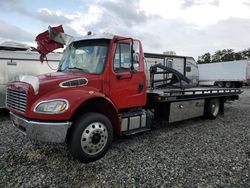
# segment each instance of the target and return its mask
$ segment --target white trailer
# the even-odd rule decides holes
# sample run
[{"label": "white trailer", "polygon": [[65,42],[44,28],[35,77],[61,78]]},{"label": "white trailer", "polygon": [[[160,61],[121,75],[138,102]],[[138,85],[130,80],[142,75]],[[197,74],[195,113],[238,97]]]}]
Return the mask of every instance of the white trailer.
[{"label": "white trailer", "polygon": [[204,86],[209,86],[230,87],[242,87],[242,85],[249,85],[250,83],[250,61],[248,60],[237,60],[239,61],[234,61],[222,62],[214,63],[198,64],[199,74],[199,85]]},{"label": "white trailer", "polygon": [[[148,53],[144,53],[144,56],[147,74],[146,73],[148,83],[150,82],[149,77],[150,73],[149,68],[154,65],[156,64],[160,64],[170,68],[172,68],[176,70],[182,74],[186,77],[191,80],[192,83],[191,84],[192,86],[196,86],[198,85],[199,73],[197,64],[193,57],[183,56],[174,55],[168,54],[165,53],[161,54]],[[158,75],[158,77],[162,76],[163,75]]]},{"label": "white trailer", "polygon": [[15,80],[17,76],[22,75],[37,75],[56,71],[58,67],[59,62],[63,55],[59,53],[51,53],[47,55],[48,62],[41,63],[39,59],[40,55],[37,51],[32,51],[30,47],[21,44],[15,43],[4,43],[0,45],[0,108],[5,108],[6,90],[6,85],[7,83]]}]

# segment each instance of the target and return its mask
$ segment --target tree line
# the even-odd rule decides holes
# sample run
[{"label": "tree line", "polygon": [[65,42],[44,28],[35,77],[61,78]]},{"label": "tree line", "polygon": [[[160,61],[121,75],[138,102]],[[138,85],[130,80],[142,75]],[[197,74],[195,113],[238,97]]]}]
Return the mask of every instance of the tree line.
[{"label": "tree line", "polygon": [[221,62],[228,61],[241,60],[250,58],[250,48],[242,51],[236,52],[235,53],[233,49],[225,49],[216,51],[214,54],[211,54],[208,52],[198,57],[197,63],[199,64],[208,63]]}]

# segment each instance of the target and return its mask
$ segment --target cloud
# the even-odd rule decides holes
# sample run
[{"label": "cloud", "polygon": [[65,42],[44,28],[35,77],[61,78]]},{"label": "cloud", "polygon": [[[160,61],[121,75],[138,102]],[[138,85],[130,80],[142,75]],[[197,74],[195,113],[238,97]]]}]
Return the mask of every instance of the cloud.
[{"label": "cloud", "polygon": [[11,40],[21,42],[30,42],[34,41],[34,37],[35,37],[33,34],[28,32],[24,30],[19,27],[12,25],[9,24],[5,22],[0,20],[0,26],[1,24],[0,31],[0,38],[2,38],[2,42],[4,40]]},{"label": "cloud", "polygon": [[[78,12],[74,14],[64,16],[71,19],[66,21],[68,30],[71,36],[73,32],[84,35],[88,31],[92,31],[96,33],[108,32],[124,36],[133,37],[139,39],[143,42],[144,51],[161,53],[164,51],[175,51],[180,55],[194,56],[196,58],[200,55],[206,52],[213,52],[219,49],[228,48],[240,49],[247,48],[250,43],[250,39],[245,38],[248,34],[250,30],[250,19],[234,18],[228,18],[209,25],[207,27],[197,28],[195,24],[190,23],[183,19],[172,18],[167,19],[155,14],[149,14],[141,10],[138,4],[139,1],[130,1],[126,3],[119,1],[101,1],[101,2],[91,4],[85,12]],[[203,3],[203,1],[195,1],[193,5],[199,3]],[[212,3],[216,3],[216,1],[209,1],[210,5]],[[127,12],[124,12],[124,7],[126,7]]]},{"label": "cloud", "polygon": [[250,19],[230,18],[220,21],[208,27],[198,29],[193,25],[186,22],[182,20],[174,19],[168,19],[159,18],[150,23],[144,24],[143,30],[136,31],[139,28],[133,28],[129,30],[133,36],[141,40],[143,44],[145,52],[160,53],[167,51],[175,51],[179,55],[183,55],[192,56],[196,58],[201,55],[207,52],[211,52],[212,53],[218,50],[227,48],[231,48],[237,51],[249,48],[250,38],[248,37],[250,29]]},{"label": "cloud", "polygon": [[219,7],[220,3],[219,0],[214,0],[210,2],[210,6],[211,5]]},{"label": "cloud", "polygon": [[200,0],[183,0],[183,2],[181,6],[184,10],[185,9],[191,7],[195,5],[197,5],[201,4]]},{"label": "cloud", "polygon": [[221,21],[205,30],[206,34],[207,42],[209,42],[208,38],[209,39],[213,39],[209,41],[214,43],[211,44],[213,44],[212,48],[215,49],[230,48],[238,50],[241,50],[250,46],[250,38],[248,37],[250,29],[250,19],[234,18],[230,18]]},{"label": "cloud", "polygon": [[9,11],[16,12],[24,16],[35,19],[39,21],[44,24],[50,25],[50,24],[54,25],[59,24],[69,24],[71,21],[72,20],[68,18],[60,11],[49,10],[48,8],[42,8],[38,10],[27,10],[21,2],[22,1],[16,0],[4,0],[0,1],[0,7],[1,7],[3,11]]},{"label": "cloud", "polygon": [[218,7],[220,3],[219,4],[219,0],[181,0],[183,1],[181,5],[181,8],[186,9],[186,8],[190,8],[194,6],[197,6],[207,4],[214,6],[217,6]]},{"label": "cloud", "polygon": [[31,16],[31,12],[25,9],[21,1],[19,0],[1,0],[0,3],[1,11],[10,11],[19,13],[23,15],[30,16]]},{"label": "cloud", "polygon": [[81,33],[91,30],[95,32],[107,32],[118,33],[122,35],[126,35],[136,27],[138,31],[142,29],[144,24],[160,17],[159,15],[146,14],[146,12],[140,9],[138,0],[129,0],[125,2],[121,1],[109,1],[105,1],[97,2],[92,4],[85,13],[79,13],[76,17],[77,20],[73,21],[72,27],[78,28]]},{"label": "cloud", "polygon": [[104,14],[110,13],[122,22],[128,26],[132,26],[132,25],[144,23],[148,21],[148,19],[152,18],[152,16],[147,16],[145,12],[139,8],[139,1],[133,0],[128,0],[126,1],[119,1],[115,2],[111,1],[103,1],[100,5],[104,10]]},{"label": "cloud", "polygon": [[16,7],[20,5],[20,1],[16,0],[1,0],[0,3],[1,9],[3,10],[7,10],[11,8],[12,7]]},{"label": "cloud", "polygon": [[[208,52],[212,53],[218,50],[229,48],[236,49],[234,50],[238,51],[249,48],[250,40],[248,36],[250,29],[250,19],[232,18],[228,18],[210,26],[200,29],[196,29],[191,25],[181,21],[169,21],[163,20],[159,22],[165,25],[157,31],[162,40],[158,37],[157,41],[161,40],[159,46],[161,50],[165,46],[165,50],[172,50],[177,52],[177,54],[182,55],[194,56],[196,58],[198,56]],[[168,31],[164,38],[164,29]],[[150,47],[149,40],[146,45]],[[169,28],[173,28],[170,31]]]},{"label": "cloud", "polygon": [[[17,0],[4,0],[0,1],[0,6],[2,9],[2,11],[10,11],[18,13],[23,16],[34,19],[35,20],[40,22],[44,28],[46,28],[50,25],[54,26],[58,25],[63,24],[64,28],[64,30],[74,36],[79,36],[78,32],[77,32],[69,26],[72,22],[72,19],[65,16],[62,12],[57,10],[57,11],[46,9],[48,8],[42,8],[38,10],[27,10],[24,6],[21,1]],[[27,33],[29,32],[24,31]],[[33,40],[34,42],[34,37]]]},{"label": "cloud", "polygon": [[[117,1],[104,0],[84,1],[84,12],[81,8],[71,13],[66,14],[60,10],[60,5],[56,9],[42,8],[38,10],[27,11],[20,1],[14,0],[4,0],[0,2],[0,6],[4,10],[11,10],[27,17],[31,17],[34,21],[33,23],[37,23],[45,29],[50,25],[55,25],[62,24],[66,33],[74,36],[85,35],[88,30],[97,33],[108,32],[124,36],[137,38],[142,41],[145,52],[154,52],[161,53],[164,51],[176,51],[178,55],[198,56],[206,52],[213,52],[220,49],[227,48],[233,48],[236,50],[241,50],[249,47],[250,41],[247,36],[250,30],[250,17],[246,10],[242,17],[237,17],[239,12],[233,12],[230,10],[242,8],[242,3],[237,6],[233,3],[225,1],[211,0],[179,0],[174,10],[171,6],[164,8],[164,11],[172,15],[168,17],[157,14],[157,12],[149,12],[142,8],[139,0]],[[34,41],[34,35],[22,29],[2,21],[0,21],[1,26],[0,31],[0,37],[10,39],[17,41]],[[202,24],[202,27],[197,27],[197,23]],[[212,11],[214,13],[209,15]]]},{"label": "cloud", "polygon": [[60,11],[52,11],[46,8],[43,8],[37,11],[37,12],[33,14],[37,20],[41,21],[42,23],[51,24],[69,24],[71,21],[72,20],[63,15],[64,14]]},{"label": "cloud", "polygon": [[250,0],[247,0],[243,1],[243,4],[247,6],[250,6]]}]

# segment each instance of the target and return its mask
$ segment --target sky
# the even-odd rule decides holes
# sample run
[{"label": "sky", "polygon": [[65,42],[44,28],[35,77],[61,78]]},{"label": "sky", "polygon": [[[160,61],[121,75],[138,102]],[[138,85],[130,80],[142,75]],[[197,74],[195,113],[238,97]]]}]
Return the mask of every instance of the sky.
[{"label": "sky", "polygon": [[238,51],[250,48],[250,0],[66,0],[36,0],[32,1],[28,0],[0,0],[0,43],[6,41],[11,41],[23,43],[36,47],[35,36],[43,31],[47,30],[48,26],[56,26],[62,24],[66,33],[76,37],[84,35],[89,31],[96,33],[101,33],[106,32],[134,38],[141,40],[145,52],[156,53],[162,53],[165,51],[174,51],[179,55],[193,56],[195,58],[207,52],[213,53],[217,50],[228,48]]}]

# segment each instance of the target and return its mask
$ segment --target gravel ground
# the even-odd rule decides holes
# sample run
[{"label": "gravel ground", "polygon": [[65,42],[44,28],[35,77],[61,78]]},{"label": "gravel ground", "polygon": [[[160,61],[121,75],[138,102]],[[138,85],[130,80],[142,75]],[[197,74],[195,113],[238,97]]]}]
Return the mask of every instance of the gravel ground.
[{"label": "gravel ground", "polygon": [[199,118],[170,125],[142,134],[123,138],[119,138],[115,140],[105,157],[96,162],[88,164],[82,164],[72,159],[65,145],[48,145],[40,143],[33,143],[13,128],[8,118],[4,118],[0,123],[0,187],[116,187],[208,187],[250,187],[250,88],[244,90],[244,94],[242,94],[240,100],[225,105],[225,112],[224,116],[220,116],[215,120],[206,120]]}]

